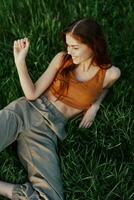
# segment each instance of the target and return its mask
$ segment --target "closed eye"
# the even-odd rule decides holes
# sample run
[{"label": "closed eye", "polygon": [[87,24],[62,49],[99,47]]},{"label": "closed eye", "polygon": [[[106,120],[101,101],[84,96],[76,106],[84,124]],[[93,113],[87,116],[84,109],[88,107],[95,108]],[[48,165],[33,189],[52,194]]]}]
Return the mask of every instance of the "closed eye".
[{"label": "closed eye", "polygon": [[78,45],[71,45],[65,44],[66,46],[66,48],[71,47],[74,49],[78,49],[80,48],[76,47]]}]

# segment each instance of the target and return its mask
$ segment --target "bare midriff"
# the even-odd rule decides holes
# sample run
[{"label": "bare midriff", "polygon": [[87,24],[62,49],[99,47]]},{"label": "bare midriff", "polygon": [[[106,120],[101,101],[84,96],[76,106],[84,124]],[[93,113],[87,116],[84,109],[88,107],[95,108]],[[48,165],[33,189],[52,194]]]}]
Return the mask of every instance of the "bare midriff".
[{"label": "bare midriff", "polygon": [[50,90],[48,92],[47,90],[44,94],[47,98],[57,109],[58,110],[60,111],[67,120],[74,117],[79,114],[83,112],[83,110],[80,110],[76,108],[70,106],[66,104],[59,100],[55,101],[57,98],[52,94]]}]

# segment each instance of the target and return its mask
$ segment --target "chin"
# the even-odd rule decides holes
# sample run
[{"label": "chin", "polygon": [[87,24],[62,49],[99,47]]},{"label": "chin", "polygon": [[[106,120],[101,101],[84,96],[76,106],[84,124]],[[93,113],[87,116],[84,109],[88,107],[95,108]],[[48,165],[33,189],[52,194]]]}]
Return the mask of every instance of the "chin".
[{"label": "chin", "polygon": [[79,62],[74,60],[73,61],[74,64],[79,64]]}]

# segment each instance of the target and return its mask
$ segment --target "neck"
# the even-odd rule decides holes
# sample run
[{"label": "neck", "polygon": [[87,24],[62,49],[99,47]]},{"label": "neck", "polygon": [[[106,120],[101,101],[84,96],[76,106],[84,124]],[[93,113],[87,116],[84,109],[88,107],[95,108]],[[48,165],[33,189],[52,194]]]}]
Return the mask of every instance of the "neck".
[{"label": "neck", "polygon": [[78,66],[81,70],[82,71],[88,71],[90,68],[92,64],[92,59],[89,59],[79,64]]}]

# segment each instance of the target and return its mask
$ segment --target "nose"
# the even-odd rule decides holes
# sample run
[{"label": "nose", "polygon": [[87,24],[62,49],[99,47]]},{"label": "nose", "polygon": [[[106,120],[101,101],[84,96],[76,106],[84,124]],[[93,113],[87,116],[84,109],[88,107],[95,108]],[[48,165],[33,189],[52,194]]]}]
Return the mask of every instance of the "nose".
[{"label": "nose", "polygon": [[67,49],[68,54],[72,56],[73,54],[73,48],[72,50],[69,46]]},{"label": "nose", "polygon": [[67,51],[70,56],[71,54],[71,52],[70,47],[67,47]]}]

